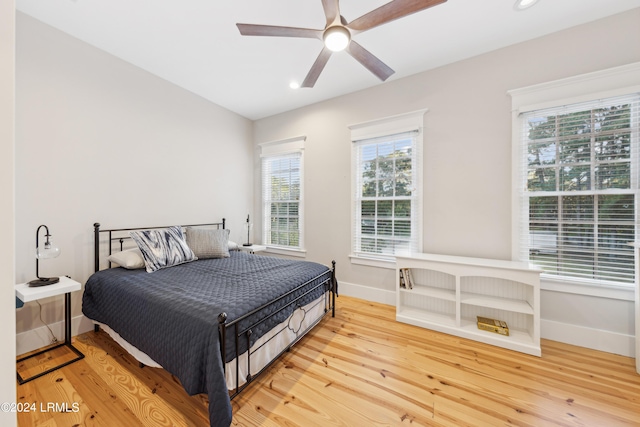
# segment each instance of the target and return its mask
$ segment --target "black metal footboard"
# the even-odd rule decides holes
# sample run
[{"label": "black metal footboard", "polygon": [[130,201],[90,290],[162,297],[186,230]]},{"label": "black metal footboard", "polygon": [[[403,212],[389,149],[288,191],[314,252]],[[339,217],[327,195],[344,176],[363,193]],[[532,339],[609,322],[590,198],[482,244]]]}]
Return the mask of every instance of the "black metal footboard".
[{"label": "black metal footboard", "polygon": [[[292,289],[278,298],[228,323],[226,313],[221,313],[218,317],[220,336],[221,355],[224,369],[227,370],[227,362],[231,362],[231,366],[235,369],[235,387],[229,391],[231,400],[250,385],[254,380],[314,327],[329,313],[335,318],[335,298],[337,294],[337,282],[335,272],[335,261],[333,261],[328,278],[326,272]],[[253,349],[250,343],[253,329],[282,312],[288,312],[295,307],[289,318],[294,315],[296,310],[301,310],[306,317],[306,313],[303,309],[305,298],[320,291],[322,295],[310,304],[314,307],[320,304],[324,305],[320,315],[307,324],[304,330],[297,330],[295,338],[284,347],[280,349],[274,357],[254,373],[252,371],[251,356],[274,339],[280,334],[285,332],[288,326],[281,327],[272,337]],[[276,311],[261,319],[247,326],[240,326],[242,322],[257,313],[271,306],[275,306],[288,299],[291,295],[295,295],[302,292]],[[232,344],[235,348],[236,357],[230,361],[226,361],[228,338],[231,334]],[[241,340],[246,340],[246,362],[240,360],[239,349]],[[240,363],[246,363],[246,377],[241,380],[240,369]],[[318,282],[311,286],[312,282]]]}]

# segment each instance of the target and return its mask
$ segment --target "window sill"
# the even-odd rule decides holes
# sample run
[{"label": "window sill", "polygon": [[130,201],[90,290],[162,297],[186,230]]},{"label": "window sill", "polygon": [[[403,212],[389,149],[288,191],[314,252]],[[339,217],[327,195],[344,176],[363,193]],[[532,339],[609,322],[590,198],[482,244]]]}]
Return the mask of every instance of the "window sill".
[{"label": "window sill", "polygon": [[390,269],[396,269],[395,259],[382,259],[378,258],[361,256],[350,254],[349,256],[351,264],[362,265]]},{"label": "window sill", "polygon": [[280,255],[302,258],[306,258],[306,250],[302,249],[298,249],[288,248],[279,247],[267,246],[266,252],[268,253]]},{"label": "window sill", "polygon": [[634,301],[635,297],[635,287],[632,285],[627,286],[623,285],[605,284],[598,284],[576,280],[562,279],[543,275],[541,277],[541,290],[566,293],[628,301]]}]

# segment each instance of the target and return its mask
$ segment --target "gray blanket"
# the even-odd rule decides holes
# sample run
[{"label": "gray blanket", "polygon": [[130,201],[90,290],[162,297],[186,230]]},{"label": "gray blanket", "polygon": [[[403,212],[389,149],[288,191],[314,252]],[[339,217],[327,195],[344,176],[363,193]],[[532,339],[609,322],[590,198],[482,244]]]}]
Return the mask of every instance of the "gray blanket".
[{"label": "gray blanket", "polygon": [[[228,323],[266,304],[301,284],[311,280],[313,284],[329,279],[331,274],[328,267],[315,263],[232,252],[230,258],[200,260],[150,273],[143,270],[129,270],[114,268],[100,271],[91,276],[85,286],[82,311],[88,318],[107,325],[178,378],[188,394],[207,393],[209,398],[210,426],[229,426],[232,418],[229,396],[225,381],[219,341],[218,314],[226,312]],[[279,305],[288,307],[277,315],[269,316],[277,309],[271,306],[256,313],[243,324],[253,324],[260,319],[267,320],[252,329],[252,343],[274,326],[285,319],[296,307],[287,303],[313,285],[312,284],[286,297]],[[227,336],[227,362],[235,357],[234,336]],[[306,296],[302,304],[321,296],[319,291]],[[243,353],[247,346],[245,342],[238,352]]]}]

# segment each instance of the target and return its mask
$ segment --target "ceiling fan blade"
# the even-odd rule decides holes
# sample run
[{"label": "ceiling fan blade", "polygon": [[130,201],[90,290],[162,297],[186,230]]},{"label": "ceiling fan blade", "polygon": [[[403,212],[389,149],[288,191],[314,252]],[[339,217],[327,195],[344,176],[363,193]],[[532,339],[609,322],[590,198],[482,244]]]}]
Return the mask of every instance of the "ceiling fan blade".
[{"label": "ceiling fan blade", "polygon": [[354,32],[362,32],[378,26],[409,15],[436,5],[446,2],[448,0],[394,0],[356,19],[346,26]]},{"label": "ceiling fan blade", "polygon": [[317,38],[322,39],[323,30],[319,30],[303,28],[289,27],[264,25],[248,24],[237,23],[236,25],[243,36],[265,36],[284,37]]},{"label": "ceiling fan blade", "polygon": [[348,53],[381,80],[384,81],[396,71],[393,70],[359,44],[352,40],[346,49]]},{"label": "ceiling fan blade", "polygon": [[327,27],[331,26],[340,17],[339,8],[339,0],[322,0],[322,3],[326,18],[326,23]]},{"label": "ceiling fan blade", "polygon": [[326,65],[332,53],[332,51],[325,47],[324,47],[317,58],[304,80],[301,87],[310,88],[314,86],[320,74]]}]

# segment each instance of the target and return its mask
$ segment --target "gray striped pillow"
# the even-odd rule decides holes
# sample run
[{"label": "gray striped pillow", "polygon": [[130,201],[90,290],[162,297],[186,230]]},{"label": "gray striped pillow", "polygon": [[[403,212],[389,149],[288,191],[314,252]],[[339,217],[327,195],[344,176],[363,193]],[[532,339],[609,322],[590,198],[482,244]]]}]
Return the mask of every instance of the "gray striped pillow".
[{"label": "gray striped pillow", "polygon": [[197,258],[184,239],[181,226],[173,226],[163,229],[159,229],[136,231],[130,232],[130,236],[136,243],[142,253],[145,263],[146,271],[150,272],[192,261],[197,260]]},{"label": "gray striped pillow", "polygon": [[228,247],[229,235],[230,230],[226,229],[211,229],[186,227],[186,242],[191,249],[199,259],[216,258],[225,258],[230,256]]}]

